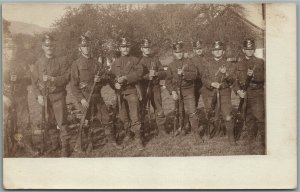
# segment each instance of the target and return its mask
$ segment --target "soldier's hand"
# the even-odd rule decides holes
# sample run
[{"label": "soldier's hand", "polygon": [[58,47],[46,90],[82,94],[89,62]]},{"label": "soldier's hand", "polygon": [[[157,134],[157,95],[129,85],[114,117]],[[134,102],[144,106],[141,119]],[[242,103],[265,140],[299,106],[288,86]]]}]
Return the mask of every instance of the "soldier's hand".
[{"label": "soldier's hand", "polygon": [[43,80],[44,82],[48,81],[48,76],[47,75],[43,75]]},{"label": "soldier's hand", "polygon": [[238,90],[237,93],[238,94],[240,98],[245,98],[245,92],[242,90]]},{"label": "soldier's hand", "polygon": [[127,77],[126,76],[122,76],[117,79],[118,83],[122,83],[127,80]]},{"label": "soldier's hand", "polygon": [[11,75],[11,76],[10,80],[14,82],[17,80],[17,75]]},{"label": "soldier's hand", "polygon": [[48,82],[49,81],[55,82],[53,81],[55,81],[55,77],[47,75]]},{"label": "soldier's hand", "polygon": [[116,84],[115,82],[115,88],[118,90],[122,89],[121,88],[121,84],[117,82]]},{"label": "soldier's hand", "polygon": [[224,74],[225,72],[226,74],[226,68],[227,67],[223,66],[219,68],[219,71]]},{"label": "soldier's hand", "polygon": [[96,75],[95,74],[94,81],[95,82],[100,82],[101,78],[100,76]]},{"label": "soldier's hand", "polygon": [[175,101],[178,100],[178,95],[176,91],[172,91],[172,96]]},{"label": "soldier's hand", "polygon": [[178,75],[182,75],[183,71],[182,69],[178,69],[177,72]]},{"label": "soldier's hand", "polygon": [[86,111],[88,109],[89,105],[89,104],[86,99],[82,99],[81,102],[82,106]]},{"label": "soldier's hand", "polygon": [[151,69],[150,71],[149,69],[149,76],[151,77],[155,77],[156,75],[156,71]]},{"label": "soldier's hand", "polygon": [[44,82],[49,81],[53,81],[51,82],[55,81],[55,77],[47,75],[43,75],[43,80]]},{"label": "soldier's hand", "polygon": [[220,83],[216,82],[211,83],[211,86],[217,89],[221,88],[220,87]]},{"label": "soldier's hand", "polygon": [[253,73],[254,71],[250,69],[248,69],[247,74],[249,76],[253,76]]},{"label": "soldier's hand", "polygon": [[38,103],[43,106],[44,106],[44,100],[42,95],[39,95],[38,98]]}]

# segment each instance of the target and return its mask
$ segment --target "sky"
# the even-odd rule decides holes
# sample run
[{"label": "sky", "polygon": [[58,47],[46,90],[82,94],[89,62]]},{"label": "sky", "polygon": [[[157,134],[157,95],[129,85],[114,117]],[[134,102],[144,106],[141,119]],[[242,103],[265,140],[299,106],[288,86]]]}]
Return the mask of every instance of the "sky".
[{"label": "sky", "polygon": [[69,6],[73,7],[77,7],[80,5],[78,4],[38,4],[34,3],[36,4],[3,4],[2,7],[2,14],[4,18],[8,20],[19,21],[31,24],[35,24],[44,27],[49,28],[53,22],[63,16],[65,12],[65,8]]},{"label": "sky", "polygon": [[[69,6],[78,8],[79,4],[73,4],[75,3],[69,4],[40,4],[34,3],[36,4],[2,4],[2,13],[4,18],[8,20],[19,21],[27,23],[39,25],[40,26],[49,28],[54,21],[64,15],[65,11],[65,8]],[[263,25],[262,19],[261,4],[242,4],[245,8],[246,18],[261,28]]]}]

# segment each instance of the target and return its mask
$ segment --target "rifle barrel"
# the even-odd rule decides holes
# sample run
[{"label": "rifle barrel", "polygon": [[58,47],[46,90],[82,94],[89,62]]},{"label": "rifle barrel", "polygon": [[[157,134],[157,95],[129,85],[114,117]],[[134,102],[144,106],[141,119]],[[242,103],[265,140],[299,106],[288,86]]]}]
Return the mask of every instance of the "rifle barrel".
[{"label": "rifle barrel", "polygon": [[[90,104],[94,90],[96,86],[97,82],[94,81],[91,89],[91,92],[89,93],[87,103],[88,101],[89,106],[85,111],[84,109],[84,113],[81,119],[79,129],[79,137],[78,135],[79,143],[79,150],[82,151],[82,129],[85,123],[85,121],[90,105]],[[96,75],[99,76],[99,75],[101,71],[101,66],[98,70]]]}]

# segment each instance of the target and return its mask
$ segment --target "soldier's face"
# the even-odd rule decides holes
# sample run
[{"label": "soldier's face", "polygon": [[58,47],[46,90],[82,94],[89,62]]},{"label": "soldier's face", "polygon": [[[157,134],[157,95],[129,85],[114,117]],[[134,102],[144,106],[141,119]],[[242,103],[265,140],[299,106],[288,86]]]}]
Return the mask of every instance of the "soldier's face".
[{"label": "soldier's face", "polygon": [[252,57],[254,54],[255,50],[253,49],[243,49],[244,54],[248,57]]},{"label": "soldier's face", "polygon": [[144,56],[145,55],[146,56],[151,54],[151,48],[147,47],[149,48],[141,48],[141,50]]},{"label": "soldier's face", "polygon": [[55,46],[54,44],[44,44],[42,47],[42,48],[44,51],[45,55],[50,56],[52,56],[54,54]]},{"label": "soldier's face", "polygon": [[91,52],[91,47],[86,45],[87,46],[80,46],[80,50],[82,54],[87,55],[89,55]]},{"label": "soldier's face", "polygon": [[220,49],[216,49],[218,50],[213,50],[212,53],[215,58],[219,58],[223,56],[224,52],[224,50]]},{"label": "soldier's face", "polygon": [[183,58],[184,55],[183,52],[175,52],[173,53],[175,57],[175,58],[179,60]]},{"label": "soldier's face", "polygon": [[131,47],[120,47],[119,49],[121,53],[122,56],[125,56],[129,54],[130,48]]},{"label": "soldier's face", "polygon": [[204,49],[199,48],[201,49],[194,49],[194,52],[195,54],[200,56],[201,54],[202,56],[203,50]]}]

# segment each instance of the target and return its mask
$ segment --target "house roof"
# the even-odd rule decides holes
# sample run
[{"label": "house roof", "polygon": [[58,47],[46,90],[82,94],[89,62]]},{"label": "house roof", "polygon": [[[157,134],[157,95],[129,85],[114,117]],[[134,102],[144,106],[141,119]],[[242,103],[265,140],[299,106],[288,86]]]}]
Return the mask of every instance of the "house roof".
[{"label": "house roof", "polygon": [[237,44],[242,42],[246,38],[253,38],[256,40],[257,48],[264,48],[264,30],[245,18],[245,17],[239,14],[230,8],[226,8],[212,20],[212,22],[207,25],[202,32],[202,36],[210,42],[214,41],[216,38],[222,40],[228,44]]}]

